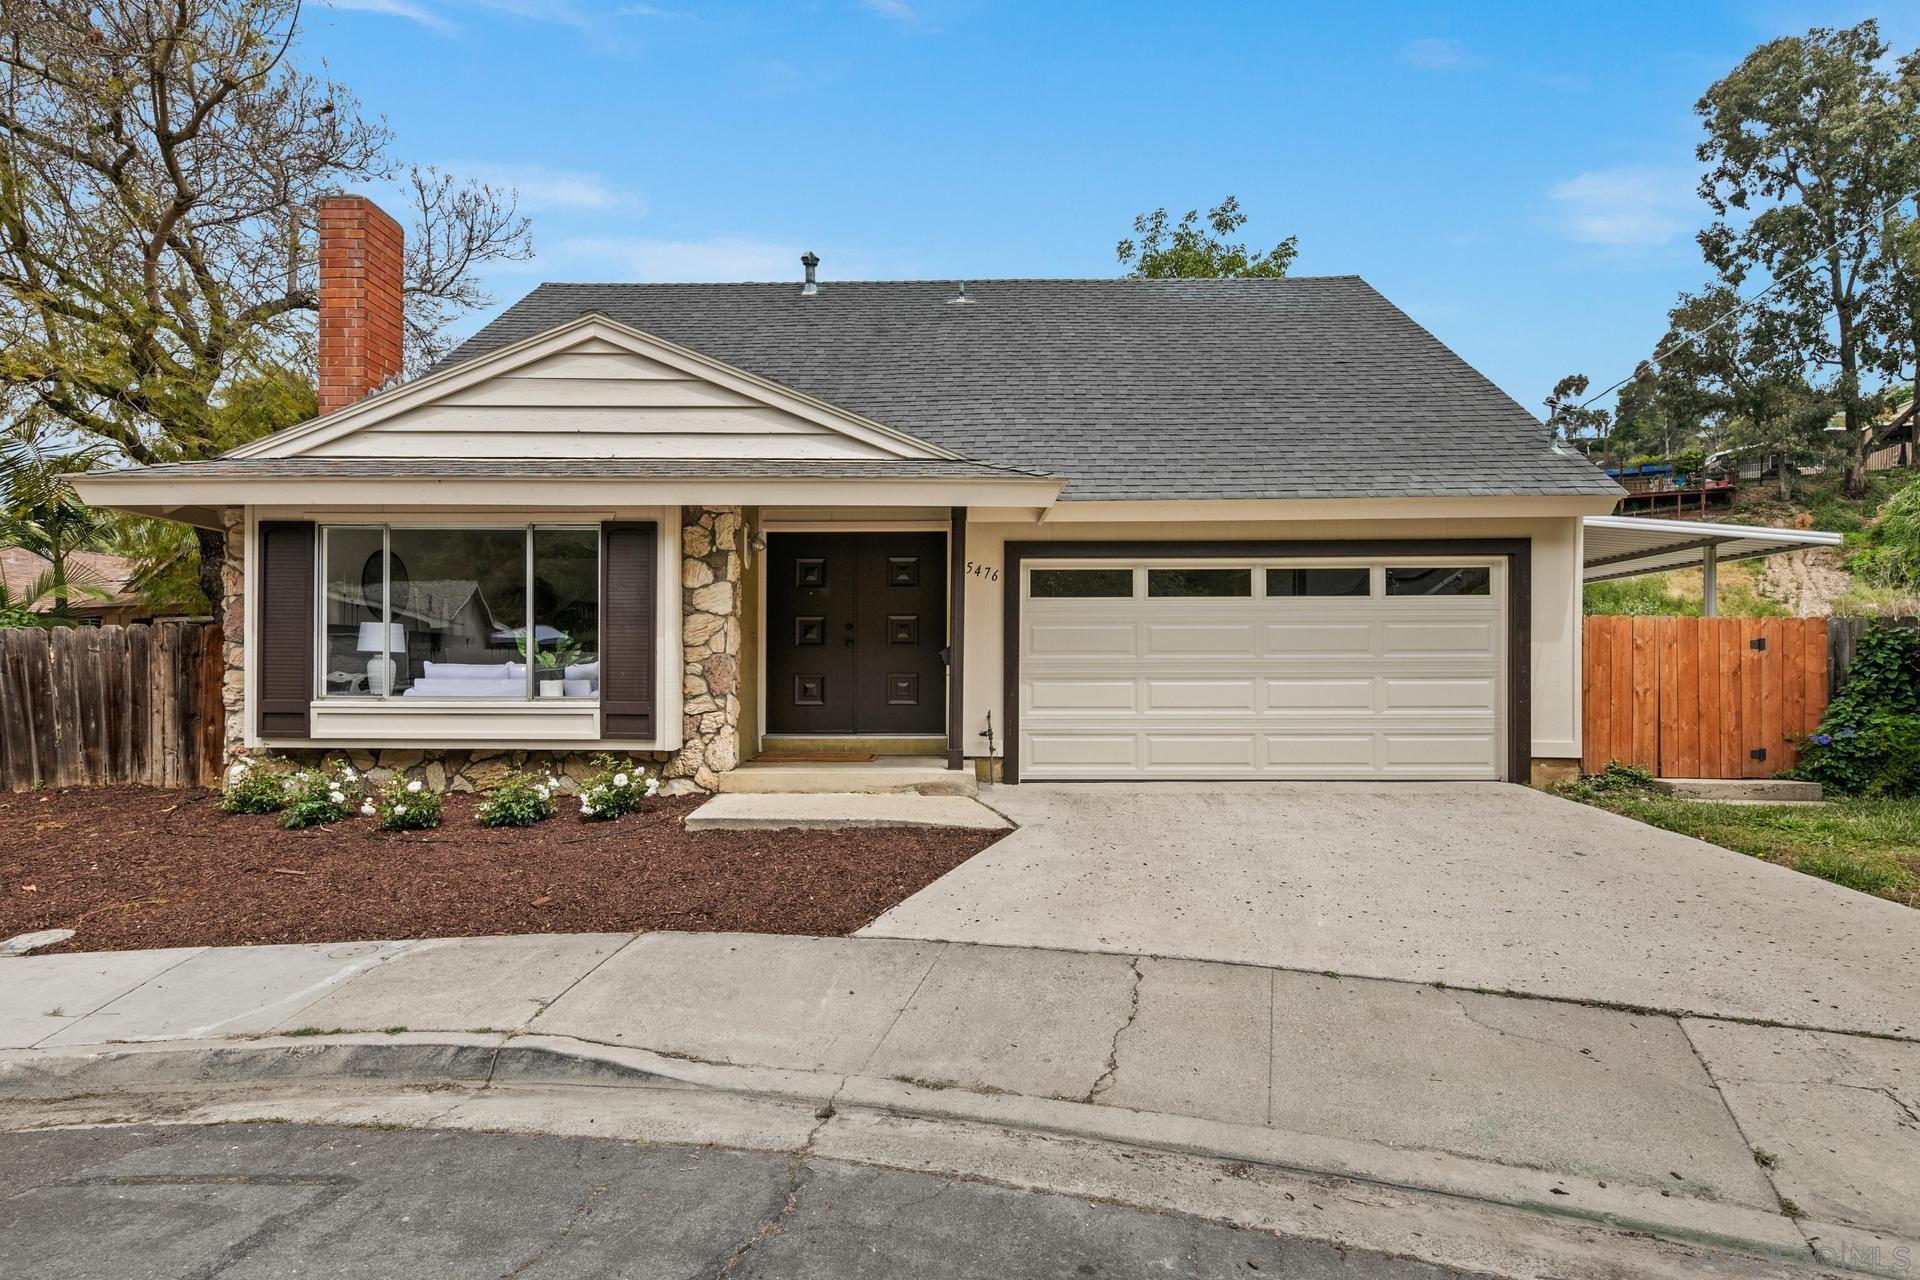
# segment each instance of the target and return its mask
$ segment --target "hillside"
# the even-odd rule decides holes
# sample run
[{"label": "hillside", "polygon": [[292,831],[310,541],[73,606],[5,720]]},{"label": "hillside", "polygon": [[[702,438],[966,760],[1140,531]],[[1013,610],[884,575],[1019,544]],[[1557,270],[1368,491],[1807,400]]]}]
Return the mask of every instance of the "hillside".
[{"label": "hillside", "polygon": [[[1837,549],[1819,548],[1756,561],[1725,564],[1719,568],[1719,612],[1725,616],[1829,616],[1836,613],[1920,612],[1910,593],[1864,579],[1849,568],[1849,561],[1871,529],[1881,505],[1920,475],[1911,471],[1874,472],[1869,493],[1858,500],[1844,497],[1839,474],[1802,477],[1791,500],[1781,500],[1774,482],[1749,482],[1738,494],[1730,512],[1713,517],[1720,522],[1840,532],[1849,543]],[[1702,610],[1702,577],[1698,569],[1592,585],[1584,593],[1588,614],[1698,615]]]}]

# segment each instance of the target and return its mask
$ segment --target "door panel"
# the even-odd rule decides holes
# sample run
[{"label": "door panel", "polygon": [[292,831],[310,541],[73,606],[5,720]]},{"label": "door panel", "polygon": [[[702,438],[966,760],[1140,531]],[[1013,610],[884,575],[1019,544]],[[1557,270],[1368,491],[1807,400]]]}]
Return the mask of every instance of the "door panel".
[{"label": "door panel", "polygon": [[939,533],[797,533],[769,535],[767,554],[767,687],[764,693],[769,733],[939,733],[945,729],[946,669],[940,653],[946,644],[945,536]]},{"label": "door panel", "polygon": [[766,555],[767,591],[767,689],[763,691],[769,732],[829,733],[852,732],[854,698],[852,684],[858,568],[852,535],[771,535]]},{"label": "door panel", "polygon": [[946,642],[946,589],[945,536],[937,532],[844,535],[859,540],[859,594],[855,632],[855,732],[883,734],[939,733],[945,730],[946,669],[940,653]]}]

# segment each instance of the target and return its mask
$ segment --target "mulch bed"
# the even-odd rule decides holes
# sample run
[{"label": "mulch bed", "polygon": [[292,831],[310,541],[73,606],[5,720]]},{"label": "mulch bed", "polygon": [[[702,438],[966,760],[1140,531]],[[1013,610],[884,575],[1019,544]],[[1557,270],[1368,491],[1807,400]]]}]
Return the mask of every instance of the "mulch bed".
[{"label": "mulch bed", "polygon": [[995,841],[1001,833],[903,828],[835,831],[686,832],[682,820],[699,798],[666,798],[612,823],[584,823],[570,811],[525,829],[484,829],[473,820],[474,795],[448,795],[441,828],[427,832],[382,833],[363,817],[319,830],[285,831],[278,816],[220,813],[215,791],[76,787],[52,792],[0,794],[0,938],[55,926],[78,931],[60,950],[73,951],[562,932],[672,930],[838,935],[850,933]]}]

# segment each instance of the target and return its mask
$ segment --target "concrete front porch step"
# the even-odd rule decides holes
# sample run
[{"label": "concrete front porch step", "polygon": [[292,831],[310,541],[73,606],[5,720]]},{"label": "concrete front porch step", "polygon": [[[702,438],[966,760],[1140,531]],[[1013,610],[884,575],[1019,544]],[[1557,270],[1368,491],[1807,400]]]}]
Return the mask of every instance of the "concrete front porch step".
[{"label": "concrete front porch step", "polygon": [[978,784],[972,770],[950,770],[919,757],[882,757],[870,762],[750,762],[718,776],[716,791],[725,794],[875,794],[913,792],[928,795],[977,796]]},{"label": "concrete front porch step", "polygon": [[840,829],[882,827],[922,827],[989,830],[1009,829],[1011,823],[976,800],[965,796],[906,793],[847,793],[779,794],[718,794],[684,820],[687,830]]},{"label": "concrete front porch step", "polygon": [[1676,798],[1735,803],[1801,803],[1818,802],[1823,799],[1823,788],[1817,783],[1784,779],[1659,778],[1653,783],[1656,789]]}]

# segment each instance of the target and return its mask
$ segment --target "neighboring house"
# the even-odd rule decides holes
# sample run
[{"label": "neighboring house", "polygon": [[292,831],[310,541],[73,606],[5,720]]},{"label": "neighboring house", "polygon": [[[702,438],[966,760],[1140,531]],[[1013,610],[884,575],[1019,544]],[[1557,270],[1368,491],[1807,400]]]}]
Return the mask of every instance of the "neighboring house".
[{"label": "neighboring house", "polygon": [[[474,751],[655,751],[703,787],[765,743],[842,735],[943,740],[951,768],[986,756],[991,738],[1009,780],[1129,778],[1526,779],[1579,757],[1582,517],[1609,512],[1621,490],[1586,461],[1555,446],[1534,418],[1359,278],[820,282],[721,284],[551,284],[535,289],[428,374],[400,385],[400,231],[365,200],[340,197],[321,207],[320,416],[211,461],[90,474],[78,482],[86,501],[228,530],[228,657],[245,672],[228,709],[232,745],[446,753],[450,770]],[[431,665],[443,688],[472,696],[407,697]]]},{"label": "neighboring house", "polygon": [[1894,413],[1889,430],[1881,436],[1876,448],[1867,457],[1865,466],[1868,471],[1913,467],[1920,458],[1916,453],[1916,430],[1915,401],[1910,401]]},{"label": "neighboring house", "polygon": [[[92,624],[122,624],[148,620],[151,616],[142,594],[126,589],[138,568],[135,562],[120,556],[88,551],[74,551],[66,554],[67,574],[75,587],[69,594],[68,617]],[[17,599],[29,593],[52,569],[50,560],[19,546],[0,547],[0,579],[4,580],[9,596]],[[54,600],[48,598],[34,601],[29,612],[47,614],[54,609]],[[107,594],[100,597],[78,589],[82,585]]]}]

